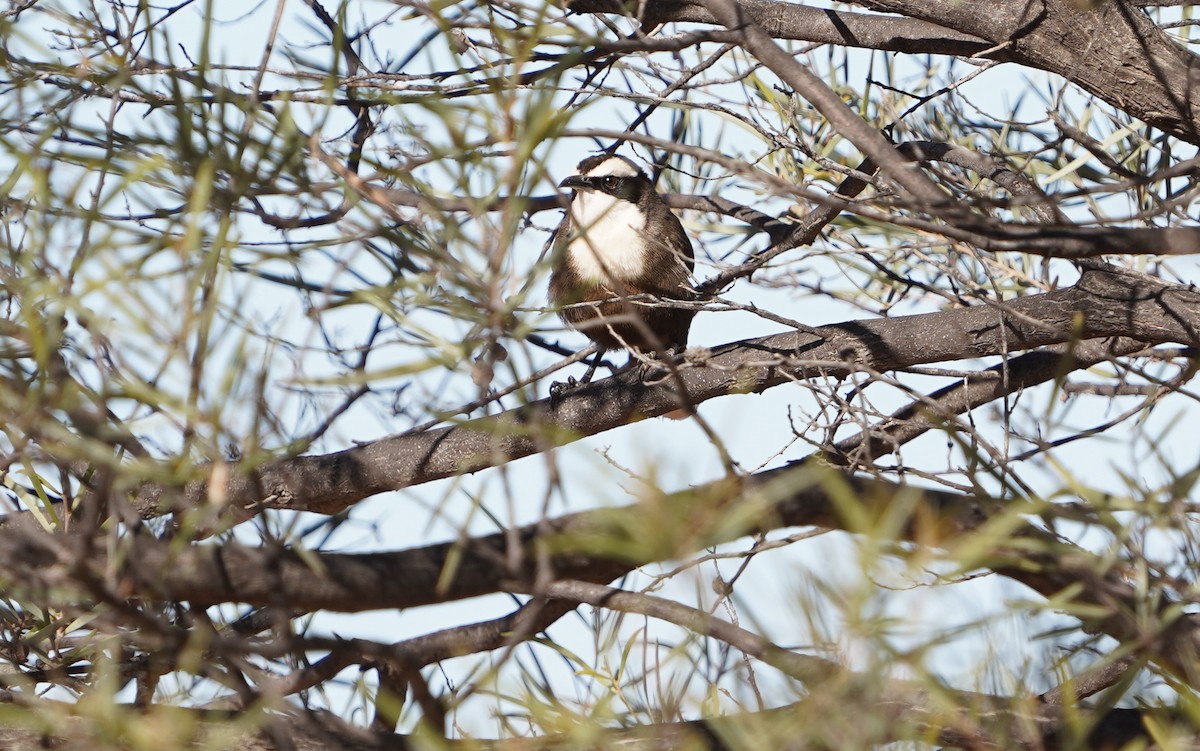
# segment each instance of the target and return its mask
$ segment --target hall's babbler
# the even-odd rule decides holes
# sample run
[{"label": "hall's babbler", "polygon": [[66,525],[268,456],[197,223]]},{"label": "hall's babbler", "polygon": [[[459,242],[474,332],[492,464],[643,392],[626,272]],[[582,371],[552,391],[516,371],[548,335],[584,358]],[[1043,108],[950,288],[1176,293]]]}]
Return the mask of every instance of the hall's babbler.
[{"label": "hall's babbler", "polygon": [[[671,301],[693,301],[696,295],[688,280],[695,263],[692,245],[678,218],[667,206],[646,175],[628,158],[604,154],[586,158],[578,165],[577,174],[564,179],[559,186],[574,190],[568,212],[554,235],[554,246],[557,262],[550,279],[549,296],[553,303],[561,307],[561,319],[587,336],[603,350],[629,349],[642,353],[680,352],[685,348],[694,310],[671,306]],[[660,299],[616,300],[641,295]],[[587,381],[594,370],[594,364],[583,380]]]}]

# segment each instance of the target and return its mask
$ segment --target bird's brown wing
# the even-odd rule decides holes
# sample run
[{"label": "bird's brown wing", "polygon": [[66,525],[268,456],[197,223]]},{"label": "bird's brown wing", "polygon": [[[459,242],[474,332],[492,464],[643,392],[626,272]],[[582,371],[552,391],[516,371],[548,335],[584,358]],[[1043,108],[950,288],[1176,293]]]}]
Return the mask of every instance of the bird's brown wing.
[{"label": "bird's brown wing", "polygon": [[695,296],[690,281],[690,276],[695,267],[694,250],[690,240],[677,217],[668,211],[670,218],[670,230],[656,237],[648,238],[648,249],[653,259],[647,266],[654,271],[639,282],[639,286],[652,293],[675,299],[691,299]]}]

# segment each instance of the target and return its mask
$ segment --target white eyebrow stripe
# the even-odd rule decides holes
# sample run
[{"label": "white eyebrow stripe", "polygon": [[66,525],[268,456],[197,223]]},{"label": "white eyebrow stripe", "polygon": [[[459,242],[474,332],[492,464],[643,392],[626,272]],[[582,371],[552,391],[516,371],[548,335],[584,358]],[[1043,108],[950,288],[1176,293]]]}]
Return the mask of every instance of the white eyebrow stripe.
[{"label": "white eyebrow stripe", "polygon": [[597,165],[584,175],[589,177],[602,176],[633,177],[641,173],[637,166],[627,159],[620,156],[612,156]]}]

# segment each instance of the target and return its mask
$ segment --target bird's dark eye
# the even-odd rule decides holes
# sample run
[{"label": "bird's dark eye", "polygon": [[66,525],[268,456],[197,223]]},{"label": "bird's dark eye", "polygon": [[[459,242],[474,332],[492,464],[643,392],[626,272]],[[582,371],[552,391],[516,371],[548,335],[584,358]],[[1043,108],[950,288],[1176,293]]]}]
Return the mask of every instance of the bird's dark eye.
[{"label": "bird's dark eye", "polygon": [[605,190],[610,191],[615,191],[620,185],[620,181],[618,177],[612,176],[607,176],[602,179],[602,183]]}]

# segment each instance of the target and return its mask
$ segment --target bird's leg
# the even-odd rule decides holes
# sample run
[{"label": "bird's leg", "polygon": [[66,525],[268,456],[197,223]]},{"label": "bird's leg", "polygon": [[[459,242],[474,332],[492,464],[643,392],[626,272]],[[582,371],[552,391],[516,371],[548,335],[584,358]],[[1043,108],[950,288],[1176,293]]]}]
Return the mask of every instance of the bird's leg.
[{"label": "bird's leg", "polygon": [[601,361],[603,354],[603,349],[594,355],[591,360],[588,368],[583,377],[577,382],[579,386],[590,382]]}]

